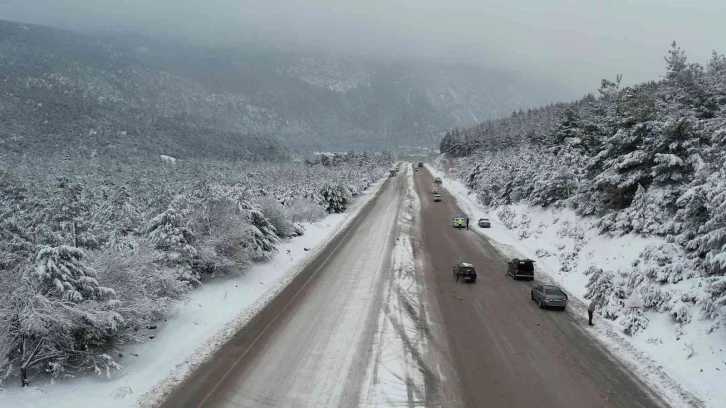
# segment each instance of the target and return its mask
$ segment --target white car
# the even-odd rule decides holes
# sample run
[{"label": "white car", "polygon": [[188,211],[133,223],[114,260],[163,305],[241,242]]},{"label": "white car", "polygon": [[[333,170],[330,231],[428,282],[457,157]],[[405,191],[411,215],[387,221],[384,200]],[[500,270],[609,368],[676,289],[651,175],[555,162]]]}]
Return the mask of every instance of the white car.
[{"label": "white car", "polygon": [[478,226],[484,228],[490,228],[491,226],[490,220],[487,218],[480,218],[478,221]]},{"label": "white car", "polygon": [[442,201],[442,198],[440,194],[435,194],[434,197],[434,202],[438,202]]},{"label": "white car", "polygon": [[439,194],[438,189],[436,188],[432,188],[431,193],[434,194]]}]

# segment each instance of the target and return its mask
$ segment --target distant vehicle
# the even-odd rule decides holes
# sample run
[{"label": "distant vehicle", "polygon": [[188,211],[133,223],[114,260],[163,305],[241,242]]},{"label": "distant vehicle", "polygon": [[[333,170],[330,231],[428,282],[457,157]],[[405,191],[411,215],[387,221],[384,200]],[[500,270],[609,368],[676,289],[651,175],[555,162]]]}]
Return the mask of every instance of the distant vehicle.
[{"label": "distant vehicle", "polygon": [[463,278],[464,280],[468,280],[472,283],[476,281],[477,277],[477,273],[473,265],[468,263],[462,263],[456,264],[453,268],[453,274],[457,282],[459,281],[459,278]]},{"label": "distant vehicle", "polygon": [[415,171],[417,172],[420,170],[417,168],[415,168]]},{"label": "distant vehicle", "polygon": [[515,258],[508,262],[507,274],[512,276],[514,280],[521,278],[532,280],[534,280],[534,261],[529,259],[521,259]]},{"label": "distant vehicle", "polygon": [[531,299],[537,302],[540,308],[547,307],[556,307],[564,310],[567,306],[568,296],[559,287],[552,285],[539,285],[531,290]]},{"label": "distant vehicle", "polygon": [[478,221],[478,226],[482,228],[490,228],[491,226],[490,220],[487,218],[480,218]]},{"label": "distant vehicle", "polygon": [[396,176],[397,172],[394,168],[393,170],[390,170],[390,177],[392,177]]},{"label": "distant vehicle", "polygon": [[461,215],[456,217],[453,220],[453,227],[456,228],[464,228],[466,225],[466,218]]},{"label": "distant vehicle", "polygon": [[434,197],[434,202],[438,202],[442,201],[442,198],[440,194],[435,194]]},{"label": "distant vehicle", "polygon": [[435,183],[440,185],[442,184],[442,180],[441,177],[436,177],[435,179]]},{"label": "distant vehicle", "polygon": [[425,163],[421,162],[418,162],[418,167],[423,167],[423,164]]},{"label": "distant vehicle", "polygon": [[439,194],[438,189],[436,188],[432,188],[431,193],[434,194]]}]

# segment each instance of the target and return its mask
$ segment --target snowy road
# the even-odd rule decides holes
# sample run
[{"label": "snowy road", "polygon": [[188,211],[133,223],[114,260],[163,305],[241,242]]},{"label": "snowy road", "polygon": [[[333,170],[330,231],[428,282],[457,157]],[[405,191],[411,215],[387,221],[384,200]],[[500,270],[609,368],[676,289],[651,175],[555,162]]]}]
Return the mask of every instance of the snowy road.
[{"label": "snowy road", "polygon": [[389,180],[350,226],[343,231],[275,300],[226,346],[175,390],[163,406],[170,407],[272,407],[357,406],[373,350],[372,346],[378,325],[386,273],[390,267],[401,204],[407,188],[406,177],[396,177]]},{"label": "snowy road", "polygon": [[[427,171],[412,172],[408,164],[399,176],[388,180],[348,226],[244,329],[170,395],[164,407],[261,407],[374,406],[617,407],[668,407],[662,401],[586,332],[582,318],[564,312],[540,310],[529,299],[530,282],[516,282],[503,276],[507,260],[478,233],[451,229],[450,217],[461,212],[452,196],[443,190],[444,202],[434,203],[429,192],[434,180]],[[464,261],[476,264],[480,276],[475,284],[456,283],[451,276],[452,264]]]},{"label": "snowy road", "polygon": [[[432,302],[438,305],[442,325],[432,325],[443,330],[452,362],[462,394],[461,399],[467,407],[661,407],[668,406],[587,333],[585,316],[574,316],[568,312],[539,309],[530,298],[530,290],[536,282],[515,281],[505,276],[507,259],[477,232],[452,228],[451,219],[463,213],[452,195],[442,190],[443,202],[433,203],[430,192],[434,179],[427,170],[416,173],[416,187],[422,198],[420,252],[423,256],[424,273]],[[456,282],[452,276],[452,265],[458,262],[469,262],[477,266],[478,278],[475,284]]]}]

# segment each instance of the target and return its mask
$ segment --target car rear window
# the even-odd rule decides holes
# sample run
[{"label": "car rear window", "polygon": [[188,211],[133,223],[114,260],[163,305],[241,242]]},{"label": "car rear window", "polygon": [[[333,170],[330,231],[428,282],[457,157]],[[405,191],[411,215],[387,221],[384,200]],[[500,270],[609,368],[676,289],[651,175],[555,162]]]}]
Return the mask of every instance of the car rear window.
[{"label": "car rear window", "polygon": [[532,272],[534,271],[534,267],[533,263],[529,262],[521,262],[520,264],[519,262],[518,269],[521,271],[528,272]]},{"label": "car rear window", "polygon": [[554,288],[545,288],[545,294],[550,295],[562,295],[564,294],[561,290]]},{"label": "car rear window", "polygon": [[474,268],[470,267],[462,267],[459,269],[463,272],[470,272],[474,271]]}]

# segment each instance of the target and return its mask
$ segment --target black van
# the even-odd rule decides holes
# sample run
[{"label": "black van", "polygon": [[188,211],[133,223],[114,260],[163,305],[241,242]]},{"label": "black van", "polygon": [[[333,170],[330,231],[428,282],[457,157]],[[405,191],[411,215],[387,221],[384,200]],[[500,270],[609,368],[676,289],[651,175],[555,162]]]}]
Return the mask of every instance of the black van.
[{"label": "black van", "polygon": [[508,264],[507,275],[511,275],[513,279],[517,279],[522,278],[530,280],[534,280],[534,261],[529,259],[523,259],[513,258]]}]

